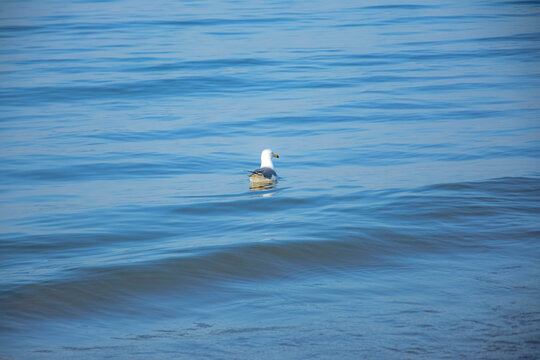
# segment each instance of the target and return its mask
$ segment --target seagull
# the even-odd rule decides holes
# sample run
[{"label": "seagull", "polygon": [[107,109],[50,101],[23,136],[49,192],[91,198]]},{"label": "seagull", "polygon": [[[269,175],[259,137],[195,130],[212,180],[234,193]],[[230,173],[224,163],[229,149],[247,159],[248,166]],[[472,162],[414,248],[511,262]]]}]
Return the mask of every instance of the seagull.
[{"label": "seagull", "polygon": [[278,154],[274,154],[271,149],[264,149],[261,154],[261,164],[260,168],[249,172],[251,172],[249,176],[251,185],[258,187],[273,184],[277,182],[277,174],[274,169],[274,166],[272,161],[272,157],[279,158]]}]

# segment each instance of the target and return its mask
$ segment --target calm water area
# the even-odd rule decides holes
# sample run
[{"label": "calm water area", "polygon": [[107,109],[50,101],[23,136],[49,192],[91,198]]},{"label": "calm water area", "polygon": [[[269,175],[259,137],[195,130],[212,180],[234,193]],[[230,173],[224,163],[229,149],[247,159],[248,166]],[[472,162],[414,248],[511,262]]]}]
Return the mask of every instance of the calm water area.
[{"label": "calm water area", "polygon": [[[0,1],[0,359],[540,359],[540,1],[531,1],[297,1]],[[261,150],[268,148],[281,156],[273,161],[280,181],[273,187],[259,191],[250,188],[247,170],[259,168]]]}]

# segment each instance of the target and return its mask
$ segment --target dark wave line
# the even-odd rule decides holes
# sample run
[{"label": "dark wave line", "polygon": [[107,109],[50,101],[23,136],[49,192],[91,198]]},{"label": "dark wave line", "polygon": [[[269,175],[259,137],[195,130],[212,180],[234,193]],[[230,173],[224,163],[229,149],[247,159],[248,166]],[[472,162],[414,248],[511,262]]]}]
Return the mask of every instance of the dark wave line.
[{"label": "dark wave line", "polygon": [[[102,245],[109,245],[113,243],[140,242],[147,240],[159,240],[175,234],[155,231],[141,232],[127,232],[123,231],[121,235],[104,232],[100,233],[86,233],[78,232],[58,233],[30,235],[26,234],[4,234],[0,236],[0,248],[4,254],[14,251],[18,254],[33,253],[44,255],[48,252],[63,251],[78,249],[98,247]],[[53,222],[50,217],[40,220],[50,226],[52,221],[55,226],[57,222],[69,220],[69,216],[55,215],[55,219]],[[85,218],[83,222],[87,223],[91,219],[95,219],[87,214],[79,214],[80,218]],[[38,223],[41,221],[37,220],[33,223]]]},{"label": "dark wave line", "polygon": [[413,46],[424,45],[434,46],[441,45],[464,43],[484,43],[517,42],[536,42],[540,41],[540,32],[534,32],[532,33],[520,33],[512,35],[504,36],[496,36],[476,38],[454,39],[450,40],[428,41],[404,42],[399,45]]},{"label": "dark wave line", "polygon": [[505,4],[516,5],[540,5],[540,1],[536,0],[511,0],[507,1],[503,1],[499,3],[503,5]]},{"label": "dark wave line", "polygon": [[[7,183],[22,181],[36,181],[40,182],[63,181],[98,180],[104,180],[121,179],[144,176],[147,177],[162,177],[195,172],[200,173],[207,173],[212,172],[209,160],[185,157],[176,161],[170,160],[139,161],[121,162],[93,162],[77,163],[68,165],[28,169],[20,165],[16,167],[5,169],[2,173],[2,182]],[[35,167],[35,161],[32,165]]]},{"label": "dark wave line", "polygon": [[154,27],[158,26],[175,27],[186,27],[201,26],[205,27],[235,25],[245,25],[268,24],[294,22],[296,18],[284,17],[257,17],[256,16],[243,18],[206,18],[177,20],[133,21],[99,22],[78,21],[70,22],[52,22],[36,25],[8,25],[0,26],[0,37],[9,37],[13,33],[28,33],[32,34],[71,31],[86,31],[85,34],[97,33],[101,33],[105,31],[128,29],[140,27]]},{"label": "dark wave line", "polygon": [[359,9],[363,9],[384,10],[391,10],[395,9],[400,10],[409,10],[426,9],[437,8],[441,6],[432,5],[408,4],[391,4],[389,5],[380,5],[364,6]]},{"label": "dark wave line", "polygon": [[180,20],[171,20],[159,21],[145,22],[144,25],[155,25],[180,26],[211,26],[234,25],[272,24],[280,22],[295,22],[297,18],[287,17],[269,17],[265,18],[261,17],[251,17],[247,18],[216,18],[202,19]]},{"label": "dark wave line", "polygon": [[0,92],[0,102],[8,105],[26,103],[30,98],[32,102],[44,102],[73,101],[85,99],[112,99],[120,97],[138,98],[159,97],[166,95],[187,96],[197,94],[225,94],[240,90],[244,91],[262,87],[255,81],[229,76],[214,76],[210,77],[200,76],[188,76],[180,78],[139,81],[132,83],[118,83],[98,85],[78,86],[48,86],[28,88],[3,88]]},{"label": "dark wave line", "polygon": [[241,67],[266,66],[275,66],[280,64],[280,62],[268,59],[248,58],[232,58],[228,59],[214,59],[194,61],[185,61],[169,63],[126,69],[123,71],[169,71],[181,69],[215,69],[224,68]]},{"label": "dark wave line", "polygon": [[[456,193],[464,194],[469,197],[470,192],[485,193],[496,198],[503,196],[518,201],[526,200],[535,201],[540,199],[540,179],[536,177],[504,177],[483,181],[471,182],[449,183],[434,184],[419,188],[417,192],[450,191]],[[515,198],[519,194],[524,198]]]},{"label": "dark wave line", "polygon": [[[407,50],[395,52],[381,53],[357,54],[332,54],[316,55],[305,57],[301,57],[297,60],[303,62],[307,61],[315,63],[319,65],[329,65],[348,66],[368,64],[375,61],[375,65],[387,63],[404,63],[421,60],[423,62],[442,59],[451,60],[469,60],[479,58],[519,57],[532,55],[534,60],[540,49],[535,42],[527,46],[515,46],[511,48],[499,49],[481,49],[473,50],[469,49],[461,50],[447,50],[437,49],[436,51],[429,49]],[[446,40],[426,45],[446,44]],[[532,34],[527,35],[532,37]]]},{"label": "dark wave line", "polygon": [[[427,113],[425,112],[413,112],[405,113],[396,118],[387,114],[371,113],[368,115],[332,115],[332,111],[327,115],[286,116],[272,117],[266,117],[257,119],[257,126],[268,127],[283,124],[283,125],[296,124],[300,125],[305,124],[331,124],[333,130],[336,124],[345,124],[350,123],[355,124],[385,122],[406,122],[407,120],[424,121],[430,121],[430,122],[453,119],[492,118],[499,118],[511,114],[516,114],[517,111],[512,109],[508,110],[476,109],[462,109],[447,111],[443,104],[436,103],[431,107],[429,103],[417,109],[426,109],[441,110]],[[342,105],[336,105],[339,107],[366,109],[397,110],[413,110],[417,108],[418,104],[398,103],[361,103]],[[529,113],[528,109],[519,112],[525,114]],[[450,91],[453,87],[449,84]]]}]

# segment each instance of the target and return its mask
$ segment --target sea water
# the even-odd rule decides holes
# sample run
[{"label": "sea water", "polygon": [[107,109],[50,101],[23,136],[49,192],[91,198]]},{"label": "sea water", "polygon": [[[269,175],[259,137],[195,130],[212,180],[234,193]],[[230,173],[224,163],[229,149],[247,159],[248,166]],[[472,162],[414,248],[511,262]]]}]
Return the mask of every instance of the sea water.
[{"label": "sea water", "polygon": [[[0,282],[0,359],[537,359],[540,355],[540,3],[536,1],[293,1],[27,1],[3,1],[0,5]],[[251,191],[246,171],[259,168],[260,152],[267,147],[281,156],[273,161],[280,180],[274,188]]]}]

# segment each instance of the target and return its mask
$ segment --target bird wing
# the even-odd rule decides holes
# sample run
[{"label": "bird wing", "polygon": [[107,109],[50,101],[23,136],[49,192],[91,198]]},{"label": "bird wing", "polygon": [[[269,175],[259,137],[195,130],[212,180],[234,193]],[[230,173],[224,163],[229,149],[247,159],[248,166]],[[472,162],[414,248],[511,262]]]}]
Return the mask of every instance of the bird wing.
[{"label": "bird wing", "polygon": [[251,171],[250,171],[252,176],[256,174],[261,175],[268,179],[270,179],[274,176],[275,177],[277,177],[277,173],[272,169],[267,167],[263,168],[261,168]]}]

